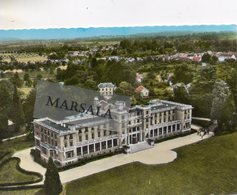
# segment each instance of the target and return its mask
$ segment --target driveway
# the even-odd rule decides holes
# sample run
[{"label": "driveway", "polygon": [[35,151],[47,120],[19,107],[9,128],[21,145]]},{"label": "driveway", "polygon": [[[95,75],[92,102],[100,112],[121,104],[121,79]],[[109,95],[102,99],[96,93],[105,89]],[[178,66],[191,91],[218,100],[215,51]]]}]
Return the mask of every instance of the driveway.
[{"label": "driveway", "polygon": [[[150,165],[161,164],[168,163],[173,161],[177,158],[177,154],[173,149],[201,141],[201,140],[206,139],[212,136],[213,134],[206,135],[202,138],[195,133],[194,134],[188,135],[183,137],[177,138],[162,142],[157,144],[152,148],[135,153],[129,154],[120,154],[109,157],[99,160],[88,163],[85,165],[74,168],[64,171],[60,172],[60,178],[62,183],[66,183],[71,181],[100,172],[133,162],[138,161],[145,164]],[[30,148],[15,153],[14,156],[21,158],[20,166],[24,169],[41,173],[43,176],[45,173],[45,168],[41,167],[39,164],[35,163],[30,155]]]}]

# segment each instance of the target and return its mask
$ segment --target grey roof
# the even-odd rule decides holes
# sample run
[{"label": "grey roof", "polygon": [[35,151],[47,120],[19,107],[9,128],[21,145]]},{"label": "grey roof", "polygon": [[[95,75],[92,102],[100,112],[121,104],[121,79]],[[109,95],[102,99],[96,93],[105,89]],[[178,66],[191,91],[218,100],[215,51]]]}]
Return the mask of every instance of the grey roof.
[{"label": "grey roof", "polygon": [[47,120],[42,121],[40,122],[48,126],[58,130],[61,131],[65,131],[70,130],[67,126],[63,127],[65,126],[52,122],[54,121]]},{"label": "grey roof", "polygon": [[89,125],[87,124],[92,123],[94,124],[99,122],[102,123],[108,122],[109,119],[108,119],[104,117],[92,117],[94,118],[89,118],[81,119],[73,121],[67,122],[64,124],[73,125],[80,125],[80,124],[84,126],[85,125]]},{"label": "grey roof", "polygon": [[116,86],[112,83],[110,82],[108,83],[102,83],[98,84],[98,88],[102,88],[109,87],[113,88]]}]

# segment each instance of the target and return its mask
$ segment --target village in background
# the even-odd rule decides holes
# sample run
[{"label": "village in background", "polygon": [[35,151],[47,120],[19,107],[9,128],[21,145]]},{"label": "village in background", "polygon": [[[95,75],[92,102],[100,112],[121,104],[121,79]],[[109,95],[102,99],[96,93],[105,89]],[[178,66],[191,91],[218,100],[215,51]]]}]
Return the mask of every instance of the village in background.
[{"label": "village in background", "polygon": [[[198,166],[203,174],[207,171],[205,166],[220,171],[222,165],[226,171],[226,182],[222,183],[224,176],[219,178],[214,171],[210,171],[204,181],[213,176],[216,180],[213,185],[202,189],[197,187],[192,191],[192,187],[186,188],[182,182],[167,191],[172,194],[177,188],[180,194],[188,190],[188,194],[194,192],[201,193],[206,192],[229,193],[237,191],[236,185],[231,184],[237,175],[232,171],[235,160],[237,146],[233,139],[237,137],[237,48],[236,32],[201,32],[192,33],[163,35],[140,35],[124,37],[110,37],[64,40],[10,40],[0,42],[0,171],[0,186],[12,186],[18,183],[22,184],[35,183],[42,180],[42,175],[23,173],[14,168],[19,164],[16,156],[12,157],[15,151],[34,147],[31,151],[32,158],[41,166],[46,167],[49,159],[53,159],[60,171],[83,165],[95,160],[122,153],[134,153],[155,147],[156,143],[183,136],[188,136],[192,133],[198,134],[198,139],[202,139],[205,134],[218,135],[201,143],[180,148],[181,154],[179,159],[172,165],[179,167],[179,162],[184,158],[186,163],[192,164],[192,159],[186,154],[192,151],[198,165],[194,162],[187,175],[174,177],[187,179],[194,172],[198,175],[194,167]],[[132,104],[128,109],[122,102],[118,102],[111,107],[111,111],[116,120],[112,123],[101,117],[90,119],[91,115],[80,116],[56,120],[45,117],[37,119],[33,117],[36,94],[36,87],[39,80],[57,83],[63,86],[75,86],[96,91],[106,99],[110,99],[114,94],[129,96]],[[104,188],[96,184],[99,176],[95,175],[80,179],[58,188],[62,191],[66,189],[69,194],[76,194],[80,191],[85,194],[92,194],[100,189],[101,194],[114,191],[111,182],[105,183],[106,179],[116,178],[109,169],[110,176],[103,172],[104,182]],[[143,189],[139,187],[143,179],[139,176],[126,176],[125,181],[133,180],[138,191],[143,192],[164,192],[166,184],[155,176],[151,176],[153,171],[142,165],[132,163],[136,168],[129,164],[124,169],[120,167],[112,169],[119,172],[137,174],[137,170],[143,170],[149,180]],[[149,188],[151,180],[159,180],[159,186],[153,184],[153,190]],[[225,153],[225,160],[218,156],[216,149]],[[14,169],[12,176],[5,180],[6,175],[10,169]],[[173,173],[163,170],[167,178],[172,179]],[[94,97],[94,105],[100,104],[98,97]],[[95,185],[92,189],[88,187],[91,181]],[[214,163],[214,159],[218,162],[223,161],[220,166]],[[127,187],[122,187],[121,192],[126,192]],[[33,194],[40,189],[31,189]],[[199,145],[205,154],[200,153]],[[123,186],[123,179],[118,181]],[[203,154],[206,159],[201,159]],[[221,149],[216,147],[222,145]],[[233,155],[228,156],[232,151]]]}]

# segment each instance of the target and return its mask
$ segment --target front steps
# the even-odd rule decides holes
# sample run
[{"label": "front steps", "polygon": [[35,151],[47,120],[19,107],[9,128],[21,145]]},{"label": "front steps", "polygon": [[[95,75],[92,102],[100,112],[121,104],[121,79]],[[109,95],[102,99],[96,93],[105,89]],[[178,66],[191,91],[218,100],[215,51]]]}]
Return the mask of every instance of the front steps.
[{"label": "front steps", "polygon": [[128,149],[127,147],[127,153],[134,153],[144,150],[154,147],[150,145],[146,142],[148,141],[142,141],[144,142],[139,142],[135,144],[130,144]]}]

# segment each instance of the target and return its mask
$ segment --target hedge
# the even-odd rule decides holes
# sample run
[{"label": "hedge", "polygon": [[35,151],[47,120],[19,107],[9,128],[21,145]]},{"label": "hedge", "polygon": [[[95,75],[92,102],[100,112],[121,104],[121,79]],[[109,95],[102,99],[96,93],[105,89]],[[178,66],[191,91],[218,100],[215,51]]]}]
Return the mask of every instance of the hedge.
[{"label": "hedge", "polygon": [[13,186],[17,185],[32,184],[40,182],[43,180],[43,176],[39,173],[31,171],[26,171],[28,170],[23,169],[19,166],[20,160],[18,157],[14,157],[7,159],[3,162],[2,161],[1,166],[5,165],[7,163],[12,160],[16,160],[17,161],[16,168],[19,171],[24,174],[30,175],[34,175],[40,178],[34,181],[19,182],[11,183],[0,183],[0,186]]},{"label": "hedge", "polygon": [[167,136],[162,138],[158,138],[154,140],[155,144],[158,143],[169,140],[176,138],[183,137],[197,132],[194,130],[193,130],[186,132],[182,133],[182,132],[177,134],[171,135],[173,136]]},{"label": "hedge", "polygon": [[[123,152],[123,150],[121,149],[116,150],[116,151],[104,154],[92,157],[89,157],[84,159],[80,159],[76,162],[72,164],[71,164],[61,167],[55,161],[55,163],[58,167],[58,171],[63,171],[80,166],[84,165],[90,162],[101,159],[112,156],[116,154],[119,154]],[[30,153],[33,157],[35,162],[36,162],[42,166],[46,168],[47,164],[42,160],[39,153],[35,149],[31,149],[31,151]]]},{"label": "hedge", "polygon": [[10,191],[17,190],[32,189],[42,188],[45,186],[41,185],[37,185],[27,186],[23,185],[21,186],[0,186],[0,191]]},{"label": "hedge", "polygon": [[90,157],[83,159],[79,159],[78,162],[71,164],[61,167],[58,168],[58,171],[62,171],[66,170],[80,166],[81,166],[93,161],[102,159],[108,157],[112,156],[116,154],[120,154],[123,153],[123,150],[120,149],[116,150],[116,151],[104,154],[92,157]]}]

